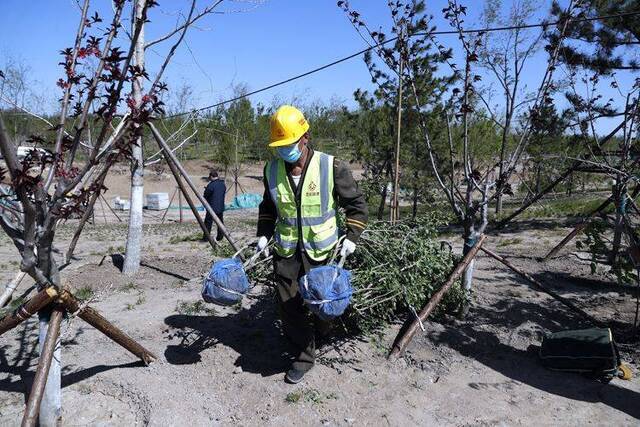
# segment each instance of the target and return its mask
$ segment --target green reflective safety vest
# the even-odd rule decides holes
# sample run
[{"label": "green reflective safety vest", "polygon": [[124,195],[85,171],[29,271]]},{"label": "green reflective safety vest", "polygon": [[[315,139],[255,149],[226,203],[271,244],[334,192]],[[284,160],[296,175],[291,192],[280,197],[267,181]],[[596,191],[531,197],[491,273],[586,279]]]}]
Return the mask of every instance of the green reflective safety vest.
[{"label": "green reflective safety vest", "polygon": [[333,196],[334,184],[333,156],[315,150],[310,160],[304,178],[298,185],[302,186],[300,202],[300,218],[298,214],[295,193],[291,187],[283,159],[275,159],[269,162],[266,168],[268,185],[271,197],[276,207],[278,215],[275,228],[275,251],[279,256],[287,258],[293,256],[297,248],[299,240],[309,257],[316,261],[326,260],[338,241],[338,229],[336,219],[336,202]]}]

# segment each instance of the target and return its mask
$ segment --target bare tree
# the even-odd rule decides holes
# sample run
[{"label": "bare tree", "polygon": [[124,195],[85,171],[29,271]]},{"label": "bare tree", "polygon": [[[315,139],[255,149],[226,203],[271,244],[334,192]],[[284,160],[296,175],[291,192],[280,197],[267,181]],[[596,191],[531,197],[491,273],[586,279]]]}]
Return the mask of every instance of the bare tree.
[{"label": "bare tree", "polygon": [[[114,13],[106,22],[96,13],[89,13],[90,0],[81,2],[81,10],[74,45],[61,51],[63,74],[57,83],[61,91],[59,116],[47,134],[30,136],[36,146],[54,146],[53,154],[33,149],[20,161],[17,156],[17,148],[7,132],[0,111],[0,151],[7,167],[0,170],[0,177],[7,175],[14,201],[22,209],[17,213],[6,210],[0,211],[0,225],[21,255],[21,270],[33,278],[38,293],[14,313],[0,319],[0,334],[25,320],[25,315],[38,311],[40,319],[41,364],[25,416],[24,425],[34,425],[39,411],[41,425],[55,425],[60,415],[60,382],[61,364],[58,334],[64,310],[89,316],[96,311],[80,309],[71,294],[62,285],[60,270],[64,262],[53,252],[58,223],[75,216],[81,217],[76,233],[67,253],[67,262],[71,261],[74,246],[94,204],[104,189],[104,180],[113,164],[122,161],[133,161],[134,151],[139,145],[142,129],[154,116],[164,113],[159,94],[167,89],[161,78],[192,20],[190,14],[178,40],[168,51],[146,94],[142,94],[139,102],[124,93],[125,86],[148,76],[147,71],[134,60],[149,10],[157,5],[154,0],[138,2],[127,44],[121,48],[117,46],[127,3],[123,0],[113,1]],[[125,339],[119,342],[147,361],[151,356],[144,349]],[[118,120],[118,111],[125,108],[130,110]],[[54,304],[59,295],[65,307]],[[87,62],[94,59],[98,63],[88,68]],[[109,323],[98,315],[99,321],[103,326]],[[113,332],[112,325],[101,331]],[[195,9],[195,0],[191,4],[191,10]]]},{"label": "bare tree", "polygon": [[[21,59],[9,56],[5,59],[0,80],[0,105],[2,109],[14,113],[19,113],[28,106],[33,96],[31,76],[32,68]],[[11,133],[14,137],[26,138],[26,135],[20,135],[22,126],[20,126],[21,121],[16,116],[11,121],[12,126]]]},{"label": "bare tree", "polygon": [[[488,0],[485,4],[482,23],[484,28],[501,26],[512,28],[498,33],[486,33],[478,50],[479,64],[488,71],[498,84],[498,91],[502,96],[501,109],[492,105],[491,88],[486,91],[478,91],[478,97],[486,108],[495,124],[499,127],[501,136],[499,165],[498,177],[504,176],[506,163],[506,155],[510,145],[516,140],[517,136],[513,124],[518,115],[534,98],[522,84],[522,78],[525,65],[539,49],[542,33],[533,35],[531,30],[521,28],[535,15],[538,4],[531,0],[515,0],[511,5],[507,13],[503,12],[503,0]],[[496,196],[496,215],[502,211],[502,192]]]},{"label": "bare tree", "polygon": [[[481,79],[475,70],[479,60],[479,53],[485,35],[483,31],[469,34],[465,28],[467,8],[455,0],[450,0],[442,12],[445,18],[456,32],[464,53],[464,68],[460,68],[452,60],[451,51],[435,38],[433,26],[427,33],[459,79],[462,86],[453,90],[453,97],[445,106],[445,117],[450,149],[443,153],[438,151],[434,145],[431,129],[424,113],[428,111],[421,88],[415,84],[418,76],[415,72],[415,65],[421,58],[409,48],[405,60],[406,65],[404,78],[411,83],[411,96],[421,114],[418,115],[424,146],[433,175],[439,189],[463,228],[464,255],[471,251],[488,225],[488,206],[502,194],[510,191],[509,177],[513,174],[531,137],[532,119],[542,107],[551,100],[550,94],[553,87],[553,75],[568,23],[575,8],[574,3],[570,2],[563,16],[556,25],[559,36],[547,47],[549,59],[538,88],[528,107],[528,113],[519,134],[503,164],[502,174],[497,176],[495,172],[500,163],[498,159],[478,164],[473,157],[473,151],[485,143],[482,139],[474,139],[470,132],[470,126],[474,111],[478,92],[477,85]],[[348,13],[353,24],[363,37],[368,37],[377,54],[391,68],[399,72],[393,49],[384,47],[385,35],[370,30],[358,12],[351,10],[347,1],[341,1],[337,3]],[[410,1],[389,2],[394,25],[392,32],[399,35],[399,24],[402,20],[411,21],[416,15],[415,6],[420,2]],[[473,260],[465,270],[463,282],[466,290],[471,288],[474,266]],[[449,168],[450,174],[442,173]]]},{"label": "bare tree", "polygon": [[[139,135],[132,148],[130,205],[129,216],[123,273],[131,275],[138,271],[141,257],[141,250],[144,196],[144,165],[142,132],[138,131]],[[145,70],[144,23],[134,49],[133,66],[140,70]],[[132,82],[132,98],[135,108],[141,108],[142,104],[144,76],[139,75]],[[135,22],[140,19],[145,8],[146,0],[136,0],[133,12],[135,17],[131,22]]]},{"label": "bare tree", "polygon": [[[132,149],[131,180],[129,223],[123,269],[124,274],[133,274],[137,272],[140,266],[141,254],[144,194],[144,167],[145,163],[143,149],[143,126],[134,124],[141,134]],[[177,37],[173,44],[152,85],[151,92],[158,85],[170,58],[174,55],[177,48],[183,41],[188,29],[192,27],[202,18],[212,13],[224,0],[217,0],[208,5],[201,12],[196,10],[196,0],[192,0],[188,12],[181,23],[161,37],[145,43],[143,28],[134,51],[134,67],[140,71],[140,75],[132,83],[132,90],[131,101],[137,110],[144,104],[143,87],[144,78],[148,78],[145,72],[144,56],[146,50]],[[137,17],[145,6],[147,0],[135,0],[135,13]]]}]

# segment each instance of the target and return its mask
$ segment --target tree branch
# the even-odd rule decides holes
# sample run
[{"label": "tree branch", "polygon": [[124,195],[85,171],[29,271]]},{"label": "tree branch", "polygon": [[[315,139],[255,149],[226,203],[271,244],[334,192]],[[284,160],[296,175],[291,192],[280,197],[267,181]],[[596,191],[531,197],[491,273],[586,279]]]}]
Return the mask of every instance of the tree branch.
[{"label": "tree branch", "polygon": [[196,15],[191,18],[189,17],[184,23],[165,35],[157,39],[150,41],[144,45],[145,50],[156,44],[160,43],[170,38],[182,30],[187,28],[206,15],[213,12],[214,9],[225,0],[218,0],[213,4],[204,9],[203,11]]},{"label": "tree branch", "polygon": [[[187,19],[185,25],[181,26],[181,32],[180,36],[176,42],[171,48],[164,61],[148,93],[153,93],[163,74],[170,60],[174,54],[177,48],[180,44],[185,36],[189,26],[187,23],[191,22],[191,18],[193,14],[196,4],[196,0],[192,0],[192,2]],[[216,5],[222,2],[222,0],[219,0]]]},{"label": "tree branch", "polygon": [[[69,81],[69,75],[67,79],[68,84],[65,90],[63,97],[59,122],[56,136],[54,153],[55,157],[54,161],[50,169],[44,184],[45,192],[49,189],[54,177],[58,162],[62,153],[62,140],[64,132],[64,126],[66,122],[67,114],[70,98],[72,85]],[[73,74],[75,70],[76,61],[81,42],[84,35],[84,31],[87,20],[86,18],[89,4],[89,0],[85,0],[83,6],[81,14],[80,21],[73,50],[70,61],[70,73]]]}]

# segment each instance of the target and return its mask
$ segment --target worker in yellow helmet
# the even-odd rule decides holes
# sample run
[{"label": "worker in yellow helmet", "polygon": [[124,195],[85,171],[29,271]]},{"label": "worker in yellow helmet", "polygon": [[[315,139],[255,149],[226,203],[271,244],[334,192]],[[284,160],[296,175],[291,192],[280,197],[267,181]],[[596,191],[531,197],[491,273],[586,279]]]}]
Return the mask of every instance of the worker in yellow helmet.
[{"label": "worker in yellow helmet", "polygon": [[[318,328],[326,329],[319,318],[314,318],[305,306],[299,291],[297,281],[313,267],[327,263],[339,240],[339,234],[347,232],[341,248],[341,256],[345,257],[355,252],[357,240],[367,224],[368,212],[365,200],[346,164],[337,160],[332,156],[312,149],[309,145],[309,125],[302,112],[292,106],[283,105],[272,115],[270,123],[270,146],[275,152],[275,157],[266,164],[264,171],[264,198],[259,207],[259,216],[257,228],[258,243],[257,250],[263,251],[270,239],[274,238],[274,265],[277,294],[284,333],[291,341],[295,349],[295,360],[285,376],[285,381],[298,384],[315,363],[315,333]],[[336,214],[339,208],[345,209],[346,217],[346,230],[339,230],[336,220]]]}]

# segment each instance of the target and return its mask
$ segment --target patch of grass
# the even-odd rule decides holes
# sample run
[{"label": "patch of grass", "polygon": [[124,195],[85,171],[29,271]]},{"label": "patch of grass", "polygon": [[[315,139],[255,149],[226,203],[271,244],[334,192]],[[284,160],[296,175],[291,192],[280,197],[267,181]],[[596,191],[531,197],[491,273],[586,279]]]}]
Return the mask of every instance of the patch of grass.
[{"label": "patch of grass", "polygon": [[197,231],[186,235],[180,235],[172,236],[169,240],[169,244],[174,244],[182,242],[194,242],[199,241],[203,238],[203,233],[201,231]]},{"label": "patch of grass", "polygon": [[215,249],[211,247],[211,252],[213,256],[224,258],[228,258],[234,255],[235,252],[229,243],[225,241],[221,241],[216,247]]},{"label": "patch of grass", "polygon": [[424,390],[424,386],[417,381],[419,380],[415,380],[411,383],[410,384],[411,386],[418,390]]},{"label": "patch of grass", "polygon": [[137,290],[139,290],[139,286],[133,282],[128,282],[128,283],[120,287],[119,290],[122,292],[129,292]]},{"label": "patch of grass", "polygon": [[107,248],[107,253],[111,254],[116,253],[124,253],[125,251],[125,247],[121,245],[122,246],[109,246],[108,250]]},{"label": "patch of grass", "polygon": [[316,389],[310,388],[308,389],[304,389],[297,391],[288,393],[285,398],[286,402],[291,404],[301,402],[305,402],[313,404],[321,404],[328,400],[337,400],[338,398],[337,394],[332,392],[327,394],[324,394]]},{"label": "patch of grass", "polygon": [[516,238],[511,238],[503,239],[496,245],[499,247],[504,247],[508,246],[515,245],[522,243],[523,239],[518,237],[514,237]]},{"label": "patch of grass", "polygon": [[384,343],[382,331],[378,330],[371,330],[366,334],[369,342],[376,351],[378,353],[381,355],[386,355],[388,351],[386,344]]},{"label": "patch of grass", "polygon": [[251,218],[246,218],[241,220],[242,225],[247,228],[254,229],[257,227],[257,223],[258,223],[257,219]]},{"label": "patch of grass", "polygon": [[[556,218],[573,217],[577,216],[582,218],[586,214],[594,210],[604,202],[605,198],[586,198],[548,200],[544,200],[531,206],[519,215],[518,218],[523,219]],[[508,209],[501,214],[500,219],[507,216],[514,210]],[[609,213],[613,212],[613,203],[602,212]]]},{"label": "patch of grass", "polygon": [[128,310],[132,310],[138,306],[141,305],[146,302],[146,298],[145,297],[141,292],[138,296],[138,297],[134,303],[129,303],[126,305],[126,309]]},{"label": "patch of grass", "polygon": [[88,286],[86,286],[76,290],[73,295],[78,299],[82,301],[86,301],[90,299],[90,298],[94,296],[94,292],[92,288]]},{"label": "patch of grass", "polygon": [[179,300],[176,307],[175,311],[180,314],[187,315],[196,315],[202,313],[209,315],[215,315],[216,313],[215,309],[206,305],[203,300],[198,300],[191,302]]},{"label": "patch of grass", "polygon": [[287,394],[285,398],[285,401],[289,403],[297,403],[302,397],[302,393],[300,392],[291,392]]}]

